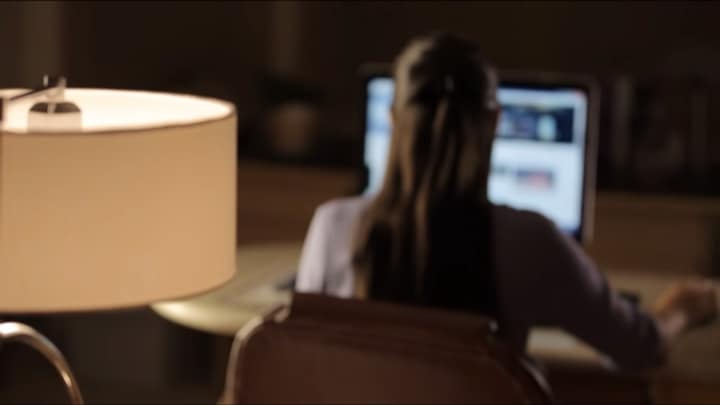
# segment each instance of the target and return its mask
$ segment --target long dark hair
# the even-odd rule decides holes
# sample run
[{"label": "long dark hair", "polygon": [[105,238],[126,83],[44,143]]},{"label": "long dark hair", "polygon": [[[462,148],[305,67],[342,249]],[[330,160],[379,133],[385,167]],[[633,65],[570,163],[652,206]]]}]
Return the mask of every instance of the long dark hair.
[{"label": "long dark hair", "polygon": [[[492,217],[487,195],[487,183],[490,166],[490,153],[497,115],[496,91],[497,77],[493,68],[485,61],[477,47],[470,41],[448,35],[437,34],[413,40],[397,58],[394,68],[395,90],[393,105],[393,131],[385,179],[381,189],[358,224],[354,241],[353,260],[357,283],[373,298],[466,309],[492,310],[494,299],[492,293],[480,294],[483,282],[491,291],[492,253]],[[473,302],[467,302],[478,295],[484,295]]]}]

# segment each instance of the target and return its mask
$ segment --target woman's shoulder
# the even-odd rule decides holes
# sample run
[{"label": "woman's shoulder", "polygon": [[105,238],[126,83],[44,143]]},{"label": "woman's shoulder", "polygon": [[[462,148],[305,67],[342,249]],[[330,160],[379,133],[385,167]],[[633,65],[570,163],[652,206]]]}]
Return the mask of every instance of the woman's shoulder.
[{"label": "woman's shoulder", "polygon": [[[555,223],[540,213],[503,206],[496,206],[495,217],[495,234],[498,250],[511,259],[512,267],[524,268],[532,263],[533,266],[543,268],[555,268],[557,272],[565,270],[575,272],[581,267],[588,267],[585,255],[581,248],[572,238],[557,227]],[[522,256],[516,253],[523,252]]]},{"label": "woman's shoulder", "polygon": [[331,199],[319,205],[316,210],[316,214],[327,216],[337,216],[356,215],[363,211],[370,204],[370,198],[366,196],[353,196],[351,197],[346,197]]},{"label": "woman's shoulder", "polygon": [[316,209],[313,221],[316,222],[320,221],[326,224],[331,224],[335,227],[349,226],[356,220],[367,207],[371,200],[368,196],[355,196],[351,197],[336,198],[325,202],[319,205]]},{"label": "woman's shoulder", "polygon": [[498,227],[503,228],[531,228],[539,230],[555,230],[555,225],[553,222],[543,215],[534,211],[519,209],[504,205],[494,205],[494,217]]}]

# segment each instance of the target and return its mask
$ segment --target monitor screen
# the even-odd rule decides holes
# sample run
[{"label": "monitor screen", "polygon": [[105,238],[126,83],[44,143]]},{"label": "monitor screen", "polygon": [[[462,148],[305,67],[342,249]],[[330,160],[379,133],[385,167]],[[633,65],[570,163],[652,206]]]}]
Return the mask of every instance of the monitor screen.
[{"label": "monitor screen", "polygon": [[[582,87],[539,85],[525,85],[503,82],[498,91],[498,98],[501,108],[491,160],[491,173],[488,184],[488,196],[493,203],[539,212],[549,218],[562,230],[580,240],[582,235],[585,204],[588,104],[588,92]],[[391,133],[390,107],[393,96],[393,80],[387,76],[375,76],[366,80],[366,121],[364,145],[364,162],[367,169],[368,181],[364,193],[371,194],[380,188],[384,174]]]}]

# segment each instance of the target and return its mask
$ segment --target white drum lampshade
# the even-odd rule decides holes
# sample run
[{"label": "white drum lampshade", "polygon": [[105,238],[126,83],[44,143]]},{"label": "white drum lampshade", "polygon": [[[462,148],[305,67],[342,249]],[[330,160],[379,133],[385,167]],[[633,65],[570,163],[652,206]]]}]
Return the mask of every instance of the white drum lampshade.
[{"label": "white drum lampshade", "polygon": [[[217,100],[190,96],[148,92],[92,89],[66,89],[64,98],[80,107],[81,119],[75,124],[59,121],[54,128],[52,115],[36,123],[28,122],[29,109],[37,100],[20,100],[7,106],[0,129],[0,313],[52,312],[128,307],[192,295],[218,287],[233,276],[235,270],[236,242],[236,117],[233,105]],[[2,90],[0,96],[12,94],[14,90]]]}]

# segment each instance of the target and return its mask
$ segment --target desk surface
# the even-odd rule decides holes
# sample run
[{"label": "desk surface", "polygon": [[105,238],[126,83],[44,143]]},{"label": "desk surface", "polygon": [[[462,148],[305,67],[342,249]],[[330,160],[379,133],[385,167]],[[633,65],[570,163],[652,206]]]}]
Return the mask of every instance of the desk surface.
[{"label": "desk surface", "polygon": [[280,304],[289,302],[291,291],[278,289],[277,285],[289,279],[296,272],[301,246],[296,243],[276,244],[248,245],[238,249],[237,260],[238,269],[235,276],[227,283],[221,287],[208,293],[183,300],[164,302],[152,305],[152,309],[163,317],[184,326],[216,334],[232,336],[250,319],[271,309]]},{"label": "desk surface", "polygon": [[[239,248],[237,259],[238,270],[235,277],[221,288],[190,299],[153,304],[152,309],[165,318],[188,327],[222,335],[233,335],[248,320],[280,304],[289,302],[290,290],[275,287],[288,280],[295,273],[301,245],[295,243],[250,245]],[[657,377],[703,382],[720,382],[720,324],[717,323],[690,333],[683,337],[673,349],[668,366],[658,373]],[[531,332],[528,350],[530,355],[544,362],[562,363],[567,365],[611,370],[609,362],[589,346],[560,330],[538,328]],[[670,284],[679,278],[667,275],[615,271],[606,273],[611,285],[618,289],[632,291],[639,294],[643,303],[652,302]]]}]

